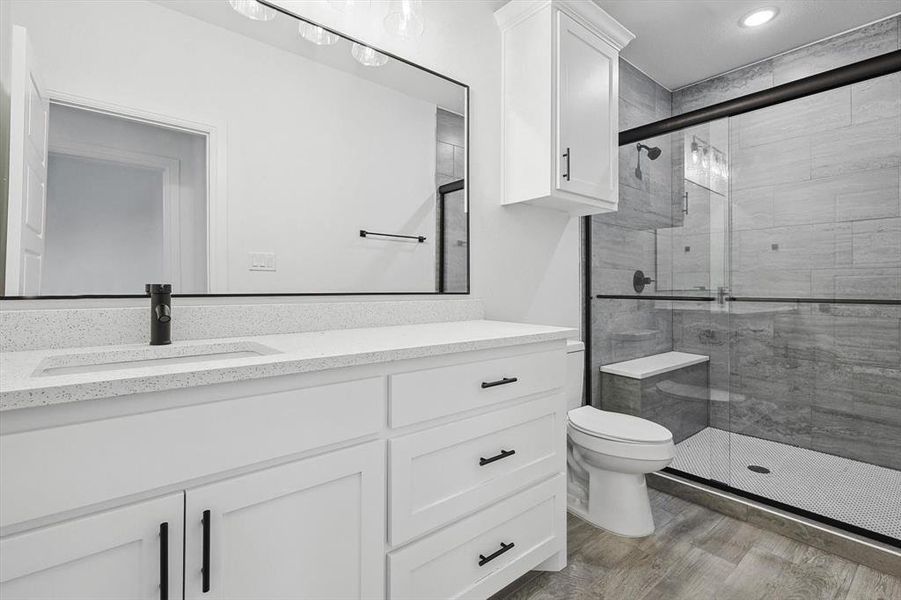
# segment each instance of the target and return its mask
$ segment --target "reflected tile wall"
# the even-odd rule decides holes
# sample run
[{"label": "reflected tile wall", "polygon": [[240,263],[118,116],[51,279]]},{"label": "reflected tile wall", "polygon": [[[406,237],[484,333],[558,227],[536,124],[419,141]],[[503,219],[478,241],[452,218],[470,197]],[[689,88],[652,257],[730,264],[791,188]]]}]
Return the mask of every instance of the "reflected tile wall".
[{"label": "reflected tile wall", "polygon": [[[464,204],[465,196],[463,190],[446,195],[445,201],[444,222],[436,221],[436,229],[435,240],[440,239],[442,227],[446,242],[446,249],[444,270],[445,278],[445,292],[466,292],[468,284],[468,230],[468,218]],[[438,108],[436,116],[436,187],[462,179],[465,175],[465,120],[463,116]],[[439,253],[435,252],[437,274],[439,271]]]}]

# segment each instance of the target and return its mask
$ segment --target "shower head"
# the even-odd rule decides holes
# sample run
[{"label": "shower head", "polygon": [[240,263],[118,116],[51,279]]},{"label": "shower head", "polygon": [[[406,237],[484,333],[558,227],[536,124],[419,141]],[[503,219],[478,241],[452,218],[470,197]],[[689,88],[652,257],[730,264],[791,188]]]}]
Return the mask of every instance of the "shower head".
[{"label": "shower head", "polygon": [[638,143],[637,146],[639,153],[643,149],[647,150],[649,160],[655,160],[660,157],[662,150],[658,147],[650,147],[644,144]]},{"label": "shower head", "polygon": [[658,147],[651,147],[641,143],[637,143],[637,150],[638,154],[637,159],[637,165],[635,171],[635,177],[638,179],[643,179],[643,174],[641,170],[640,159],[642,149],[647,150],[648,158],[653,161],[657,159],[661,154],[662,150]]}]

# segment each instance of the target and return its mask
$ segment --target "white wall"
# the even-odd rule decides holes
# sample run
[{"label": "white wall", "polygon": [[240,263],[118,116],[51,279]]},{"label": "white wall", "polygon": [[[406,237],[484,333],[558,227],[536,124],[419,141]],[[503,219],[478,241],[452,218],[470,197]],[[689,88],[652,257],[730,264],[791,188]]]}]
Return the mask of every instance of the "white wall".
[{"label": "white wall", "polygon": [[[500,205],[500,36],[492,13],[497,3],[480,0],[427,0],[424,4],[426,28],[422,37],[415,41],[403,41],[384,33],[381,23],[387,3],[382,0],[373,0],[370,11],[341,14],[333,10],[326,1],[276,0],[284,7],[470,85],[470,161],[469,184],[472,209],[471,226],[472,293],[484,300],[487,318],[562,325],[578,327],[580,323],[578,220],[547,210],[524,206],[504,207]],[[239,304],[246,299],[234,299]]]},{"label": "white wall", "polygon": [[[9,141],[10,129],[9,125],[10,91],[8,86],[11,78],[12,25],[11,14],[11,5],[7,2],[0,1],[0,231],[6,231],[7,227],[8,172],[9,164]],[[0,243],[0,281],[5,281],[6,251],[6,243]]]},{"label": "white wall", "polygon": [[[87,275],[98,271],[99,264],[84,260],[87,248],[73,243],[67,247],[54,238],[68,233],[70,243],[81,233],[75,228],[87,228],[109,244],[108,252],[131,256],[132,240],[116,231],[142,227],[140,221],[149,214],[140,209],[130,217],[137,223],[125,223],[108,218],[113,208],[104,210],[104,201],[86,196],[103,189],[103,183],[114,183],[109,175],[95,186],[89,186],[87,181],[80,181],[79,193],[59,189],[69,185],[70,181],[57,179],[64,173],[51,168],[48,174],[47,222],[57,217],[53,212],[70,210],[57,204],[62,198],[83,207],[94,220],[79,220],[69,224],[66,233],[48,226],[47,245],[63,251],[45,255],[42,294],[140,294],[146,282],[167,281],[182,293],[205,293],[207,273],[206,265],[207,225],[205,201],[206,177],[206,141],[202,136],[66,106],[54,105],[50,107],[49,154],[74,152],[76,156],[93,156],[99,151],[126,164],[146,166],[163,171],[163,164],[172,165],[170,198],[171,210],[177,211],[178,231],[169,232],[177,241],[178,256],[168,273],[137,268],[143,261],[136,261],[127,276],[117,269],[108,271],[106,278]],[[70,277],[65,291],[60,291],[53,275],[64,272]],[[127,179],[118,184],[124,197],[128,194]],[[144,200],[160,204],[163,200],[161,192],[155,199],[149,196]],[[133,199],[122,198],[122,202],[133,203]],[[124,220],[129,213],[120,213]],[[121,248],[112,242],[124,244]]]},{"label": "white wall", "polygon": [[[435,291],[434,244],[435,105],[397,92],[149,2],[96,0],[62,2],[27,0],[13,3],[13,21],[28,28],[48,89],[187,120],[215,124],[226,131],[228,154],[228,285],[211,291],[227,292]],[[428,235],[425,244],[359,238],[359,229]],[[275,252],[277,272],[250,271],[249,252]]]},{"label": "white wall", "polygon": [[163,215],[161,199],[163,183],[161,172],[130,166],[52,154],[49,158],[49,170],[54,176],[54,184],[48,186],[46,229],[47,233],[41,291],[47,295],[72,295],[96,293],[91,290],[100,290],[108,294],[140,294],[146,283],[163,280]]},{"label": "white wall", "polygon": [[498,2],[483,0],[428,0],[424,1],[425,31],[420,40],[404,41],[386,33],[381,24],[389,3],[385,0],[372,0],[368,9],[364,6],[340,13],[326,1],[274,0],[282,7],[470,85],[470,168],[468,182],[471,207],[471,249],[472,293],[484,299],[487,318],[580,327],[579,220],[555,211],[526,206],[500,206],[500,34],[492,13]]}]

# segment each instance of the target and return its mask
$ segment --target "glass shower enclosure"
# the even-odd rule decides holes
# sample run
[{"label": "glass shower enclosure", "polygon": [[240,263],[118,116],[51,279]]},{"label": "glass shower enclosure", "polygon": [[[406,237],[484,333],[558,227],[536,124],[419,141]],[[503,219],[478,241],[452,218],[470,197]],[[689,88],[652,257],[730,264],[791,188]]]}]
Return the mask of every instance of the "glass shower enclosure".
[{"label": "glass shower enclosure", "polygon": [[[901,72],[891,72],[760,108],[639,139],[621,134],[620,211],[587,219],[587,279],[590,286],[590,402],[601,409],[635,412],[670,428],[678,445],[672,471],[901,547],[901,190]],[[602,378],[602,365],[673,351],[707,358],[706,362],[642,382],[642,403],[623,407],[615,382]]]}]

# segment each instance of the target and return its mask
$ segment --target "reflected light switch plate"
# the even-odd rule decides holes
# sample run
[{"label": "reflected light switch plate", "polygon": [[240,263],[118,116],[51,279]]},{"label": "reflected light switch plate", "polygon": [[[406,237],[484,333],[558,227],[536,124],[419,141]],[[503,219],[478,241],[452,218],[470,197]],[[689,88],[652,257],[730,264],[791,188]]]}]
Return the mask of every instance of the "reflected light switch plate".
[{"label": "reflected light switch plate", "polygon": [[249,252],[250,263],[249,270],[254,271],[276,271],[276,257],[275,253],[267,252]]}]

